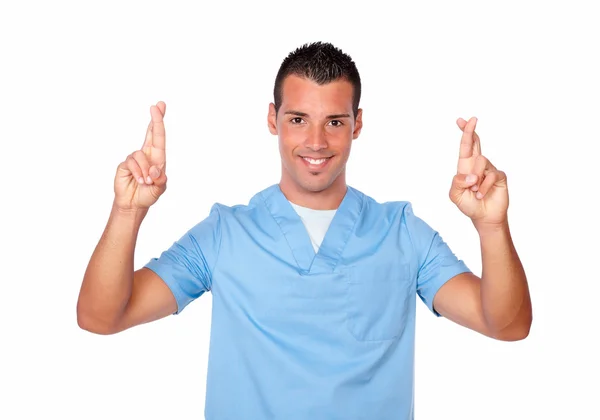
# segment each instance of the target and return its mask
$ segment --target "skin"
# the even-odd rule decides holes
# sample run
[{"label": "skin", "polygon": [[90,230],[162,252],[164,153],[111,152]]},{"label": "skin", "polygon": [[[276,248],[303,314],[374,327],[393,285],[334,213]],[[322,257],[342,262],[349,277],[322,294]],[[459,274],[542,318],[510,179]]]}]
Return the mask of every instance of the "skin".
[{"label": "skin", "polygon": [[149,209],[166,190],[166,139],[163,118],[167,107],[162,101],[150,108],[151,120],[142,147],[128,156],[118,167],[114,182],[115,197],[107,225],[99,242],[93,253],[84,276],[77,305],[77,314],[78,324],[81,328],[97,334],[113,334],[133,326],[153,321],[174,313],[177,309],[176,301],[170,290],[158,275],[146,268],[134,271],[134,250],[140,226]]},{"label": "skin", "polygon": [[[166,190],[166,143],[163,119],[166,110],[164,102],[150,108],[151,119],[142,148],[128,156],[118,167],[114,185],[115,197],[107,226],[92,256],[84,277],[77,306],[78,322],[81,328],[100,334],[113,334],[131,327],[168,316],[177,310],[176,301],[165,283],[149,269],[133,270],[133,256],[139,228],[149,209]],[[495,339],[510,341],[523,339],[528,335],[532,320],[532,310],[526,276],[512,241],[508,224],[507,211],[509,202],[506,175],[497,169],[482,155],[479,136],[475,132],[476,118],[456,120],[462,133],[457,170],[448,195],[463,214],[471,219],[480,237],[483,270],[481,278],[469,272],[457,275],[442,286],[434,298],[434,307],[441,315],[454,322]],[[271,133],[278,136],[282,165],[280,188],[289,200],[301,206],[324,210],[338,208],[346,192],[345,170],[353,141],[358,137],[362,128],[362,109],[354,116],[352,109],[352,85],[344,79],[321,85],[297,76],[288,76],[284,81],[281,107],[276,114],[274,104],[269,105],[268,126]],[[317,170],[309,168],[301,158],[308,156],[314,158],[331,158],[326,166]]]},{"label": "skin", "polygon": [[[273,103],[269,104],[268,125],[270,133],[278,136],[282,165],[280,188],[288,200],[301,206],[322,210],[335,209],[339,206],[346,192],[346,164],[349,157],[353,140],[359,137],[362,126],[362,109],[359,109],[355,118],[352,108],[353,88],[350,82],[343,79],[320,85],[306,78],[290,75],[284,79],[282,87],[282,103],[277,114]],[[310,170],[303,161],[302,156],[317,158],[331,157],[324,170]]]},{"label": "skin", "polygon": [[434,308],[443,316],[459,324],[490,337],[506,341],[522,340],[528,336],[532,322],[532,308],[527,279],[511,237],[507,215],[509,200],[506,174],[495,167],[481,152],[481,144],[479,136],[475,132],[477,120],[474,116],[468,122],[461,118],[457,119],[457,125],[463,132],[460,145],[457,172],[453,179],[449,194],[451,201],[458,207],[460,211],[471,219],[479,235],[482,258],[482,277],[469,273],[464,273],[455,277],[442,286],[434,298]]}]

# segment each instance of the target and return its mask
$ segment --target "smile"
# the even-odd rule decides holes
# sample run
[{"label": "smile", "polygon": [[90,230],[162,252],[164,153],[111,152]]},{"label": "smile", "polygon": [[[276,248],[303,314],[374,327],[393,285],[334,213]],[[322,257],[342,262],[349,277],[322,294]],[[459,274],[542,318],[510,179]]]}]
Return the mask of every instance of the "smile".
[{"label": "smile", "polygon": [[314,170],[322,169],[327,166],[328,162],[330,161],[333,156],[322,158],[315,158],[300,156],[301,159],[304,163],[309,169]]},{"label": "smile", "polygon": [[303,159],[311,164],[315,165],[319,165],[323,163],[329,159],[329,158],[312,159],[312,158],[303,157]]}]

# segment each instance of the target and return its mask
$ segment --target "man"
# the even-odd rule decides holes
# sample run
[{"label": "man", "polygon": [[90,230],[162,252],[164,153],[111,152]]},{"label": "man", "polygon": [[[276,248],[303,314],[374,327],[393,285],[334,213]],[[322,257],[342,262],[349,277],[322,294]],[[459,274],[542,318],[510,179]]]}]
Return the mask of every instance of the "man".
[{"label": "man", "polygon": [[457,121],[462,133],[457,172],[450,190],[450,199],[472,220],[481,240],[483,275],[477,278],[451,251],[438,234],[414,214],[409,202],[378,203],[345,183],[345,169],[353,141],[362,129],[362,111],[359,107],[361,81],[352,58],[330,44],[316,43],[298,48],[284,60],[276,78],[273,101],[268,112],[269,131],[279,137],[282,171],[280,182],[256,194],[249,204],[231,207],[215,204],[207,218],[195,226],[159,257],[134,272],[133,261],[137,232],[149,208],[166,189],[164,102],[151,107],[151,120],[143,147],[119,165],[115,179],[115,198],[109,221],[85,273],[78,304],[78,322],[82,328],[100,334],[111,334],[182,311],[186,305],[209,290],[214,295],[205,415],[207,419],[413,419],[413,377],[416,293],[433,313],[497,340],[519,340],[528,336],[532,315],[526,276],[513,245],[507,222],[508,197],[506,176],[482,156],[475,118]]}]

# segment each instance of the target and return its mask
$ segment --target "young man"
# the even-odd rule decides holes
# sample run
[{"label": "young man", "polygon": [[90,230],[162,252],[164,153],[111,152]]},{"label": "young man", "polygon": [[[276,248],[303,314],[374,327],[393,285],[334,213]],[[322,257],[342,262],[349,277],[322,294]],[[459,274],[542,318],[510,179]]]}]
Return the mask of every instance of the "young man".
[{"label": "young man", "polygon": [[80,327],[99,334],[111,334],[182,311],[187,304],[209,290],[214,295],[205,415],[207,419],[409,419],[413,417],[413,377],[416,293],[433,313],[498,340],[518,340],[527,337],[532,320],[531,303],[525,274],[511,240],[507,219],[508,197],[506,176],[481,155],[475,119],[457,121],[462,133],[457,172],[450,190],[450,198],[464,214],[471,218],[481,240],[483,274],[481,280],[457,259],[439,235],[413,213],[409,202],[379,203],[346,184],[345,169],[353,141],[362,129],[361,81],[352,58],[330,44],[316,43],[299,48],[284,59],[276,79],[273,102],[268,113],[269,130],[278,136],[282,166],[281,182],[257,193],[247,205],[229,207],[215,203],[209,215],[167,250],[134,272],[133,261],[137,232],[149,208],[166,189],[164,103],[151,107],[151,120],[143,147],[119,165],[115,179],[115,199],[109,221],[85,274],[77,308]]}]

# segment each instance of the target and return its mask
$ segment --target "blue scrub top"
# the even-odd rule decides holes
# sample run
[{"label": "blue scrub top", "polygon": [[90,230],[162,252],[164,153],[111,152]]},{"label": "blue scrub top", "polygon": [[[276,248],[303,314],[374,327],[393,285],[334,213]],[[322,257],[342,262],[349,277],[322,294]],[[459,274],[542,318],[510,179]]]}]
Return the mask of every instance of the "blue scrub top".
[{"label": "blue scrub top", "polygon": [[349,186],[319,250],[315,253],[304,225],[276,184],[253,196],[248,205],[230,206],[214,204],[208,217],[190,230],[166,251],[146,265],[163,279],[175,296],[179,311],[208,290],[213,293],[212,318],[205,411],[207,420],[321,420],[352,419],[387,420],[406,420],[414,418],[415,293],[436,314],[431,303],[437,291],[451,277],[470,270],[452,252],[435,231],[413,213],[409,202],[380,203]]}]

